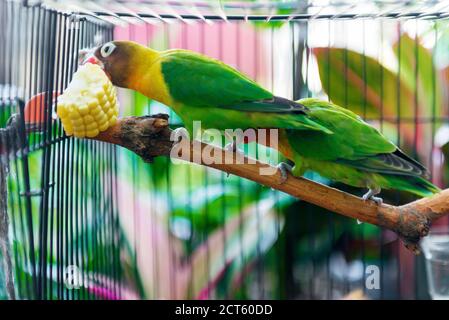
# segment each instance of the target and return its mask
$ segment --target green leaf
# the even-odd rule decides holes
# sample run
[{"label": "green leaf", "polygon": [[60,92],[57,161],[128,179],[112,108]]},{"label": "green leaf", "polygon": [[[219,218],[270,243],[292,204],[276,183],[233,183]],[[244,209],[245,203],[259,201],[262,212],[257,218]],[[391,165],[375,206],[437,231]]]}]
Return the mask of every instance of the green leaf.
[{"label": "green leaf", "polygon": [[370,118],[380,118],[381,114],[390,121],[395,121],[398,115],[405,116],[413,116],[413,109],[409,107],[413,105],[414,97],[413,92],[399,79],[395,73],[381,65],[379,62],[372,58],[350,50],[335,48],[326,48],[315,48],[313,51],[318,61],[319,71],[323,89],[334,103],[347,108],[355,112],[360,115],[365,115]]},{"label": "green leaf", "polygon": [[[400,78],[414,93],[416,90],[417,106],[418,116],[432,116],[433,112],[438,117],[441,110],[440,105],[442,98],[440,78],[436,72],[431,52],[420,44],[419,39],[412,39],[408,34],[404,34],[393,46],[393,50],[398,60],[400,68]],[[415,107],[415,103],[409,107],[413,111]]]}]

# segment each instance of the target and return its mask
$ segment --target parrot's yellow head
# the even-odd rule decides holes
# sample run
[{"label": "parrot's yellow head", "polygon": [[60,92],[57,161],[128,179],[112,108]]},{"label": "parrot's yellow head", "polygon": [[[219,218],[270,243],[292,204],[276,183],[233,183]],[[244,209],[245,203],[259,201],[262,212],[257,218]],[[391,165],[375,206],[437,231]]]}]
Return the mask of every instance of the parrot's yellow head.
[{"label": "parrot's yellow head", "polygon": [[108,76],[113,84],[120,87],[130,88],[131,77],[135,76],[139,65],[139,60],[148,49],[140,44],[130,41],[110,41],[94,49],[92,54],[85,59],[84,63],[88,62],[100,65]]},{"label": "parrot's yellow head", "polygon": [[166,87],[160,68],[161,53],[160,52],[131,41],[111,41],[93,49],[88,49],[82,58],[83,60],[82,64],[89,62],[100,66],[104,71],[115,86],[131,89],[137,91],[150,98],[161,102],[168,105],[172,104],[171,98]]}]

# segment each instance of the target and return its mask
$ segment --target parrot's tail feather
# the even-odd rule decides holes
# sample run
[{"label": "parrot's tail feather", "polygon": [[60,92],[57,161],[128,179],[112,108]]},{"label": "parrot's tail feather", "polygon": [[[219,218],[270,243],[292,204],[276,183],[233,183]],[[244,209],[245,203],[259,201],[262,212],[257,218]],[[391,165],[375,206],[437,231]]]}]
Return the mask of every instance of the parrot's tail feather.
[{"label": "parrot's tail feather", "polygon": [[438,187],[433,184],[425,179],[420,177],[407,177],[407,179],[401,178],[396,176],[394,180],[395,188],[406,191],[412,193],[421,197],[425,197],[430,196],[441,191]]}]

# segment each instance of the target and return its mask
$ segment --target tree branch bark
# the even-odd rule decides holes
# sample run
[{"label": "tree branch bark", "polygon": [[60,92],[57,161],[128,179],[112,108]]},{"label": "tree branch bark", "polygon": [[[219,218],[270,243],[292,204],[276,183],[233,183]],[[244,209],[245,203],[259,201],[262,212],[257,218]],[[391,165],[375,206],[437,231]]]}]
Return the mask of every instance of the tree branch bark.
[{"label": "tree branch bark", "polygon": [[[308,202],[345,216],[386,228],[396,232],[404,242],[407,248],[417,254],[419,253],[419,240],[428,234],[431,222],[449,213],[449,188],[431,197],[421,199],[402,206],[378,205],[371,201],[365,201],[358,197],[304,178],[296,178],[290,175],[285,183],[279,184],[281,177],[279,170],[273,175],[260,175],[260,169],[266,169],[271,166],[245,157],[242,164],[215,163],[200,163],[207,166],[254,181],[264,185],[284,192]],[[111,143],[127,148],[142,157],[144,161],[151,162],[156,156],[169,156],[173,143],[170,139],[171,131],[168,126],[168,116],[164,114],[150,116],[122,118],[112,127],[93,139]],[[202,152],[206,146],[213,156],[229,157],[235,161],[237,154],[196,141],[191,144],[190,155],[178,155],[174,157],[192,162],[197,162],[194,157],[195,142]]]}]

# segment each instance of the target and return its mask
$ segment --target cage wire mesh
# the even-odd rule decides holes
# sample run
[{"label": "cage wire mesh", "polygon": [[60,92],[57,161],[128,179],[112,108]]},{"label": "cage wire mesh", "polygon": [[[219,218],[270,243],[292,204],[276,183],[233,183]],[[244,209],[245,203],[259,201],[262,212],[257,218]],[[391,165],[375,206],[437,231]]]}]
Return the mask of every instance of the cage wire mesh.
[{"label": "cage wire mesh", "polygon": [[[237,68],[277,95],[289,98],[320,97],[355,111],[409,154],[431,169],[434,184],[447,187],[448,73],[449,57],[444,49],[449,41],[447,20],[449,5],[436,1],[244,2],[166,1],[27,1],[23,2],[1,1],[0,6],[0,128],[2,168],[0,172],[0,236],[2,263],[0,297],[27,299],[157,299],[176,298],[331,299],[363,296],[374,299],[405,298],[428,298],[422,258],[407,253],[394,233],[343,217],[240,178],[195,165],[171,163],[169,159],[157,158],[153,164],[145,164],[134,154],[103,143],[66,137],[54,114],[56,93],[66,88],[78,65],[78,50],[114,39],[132,40],[156,49],[185,48],[214,57]],[[183,125],[169,108],[137,93],[121,89],[121,116],[169,113],[172,127]],[[388,203],[400,204],[414,199],[406,194],[386,190],[382,195]],[[365,285],[370,265],[380,270],[380,289],[371,289]],[[30,114],[25,107],[30,98],[41,93],[38,100],[45,108],[44,114]],[[308,177],[359,195],[364,191],[333,183],[313,173],[306,173]]]},{"label": "cage wire mesh", "polygon": [[[117,217],[114,174],[117,169],[115,148],[95,142],[67,139],[60,124],[55,121],[52,113],[54,92],[63,91],[77,67],[77,55],[81,47],[93,45],[95,33],[101,34],[105,40],[112,38],[112,28],[38,6],[25,6],[16,2],[2,1],[0,5],[2,46],[0,50],[1,70],[1,150],[3,183],[7,183],[8,197],[9,231],[5,223],[2,238],[11,249],[10,256],[13,264],[1,268],[4,277],[13,276],[15,290],[0,290],[2,297],[30,299],[49,299],[88,298],[96,294],[92,291],[107,287],[115,294],[119,289],[117,284],[120,278],[119,251],[120,234]],[[68,290],[63,281],[67,265],[79,265],[83,273],[92,273],[92,281],[98,283],[90,290]],[[46,106],[44,114],[38,114],[35,107],[35,114],[26,114],[25,103],[35,94],[42,94],[36,102]],[[25,117],[35,129],[27,135],[24,121]],[[4,260],[6,251],[2,251]]]}]

